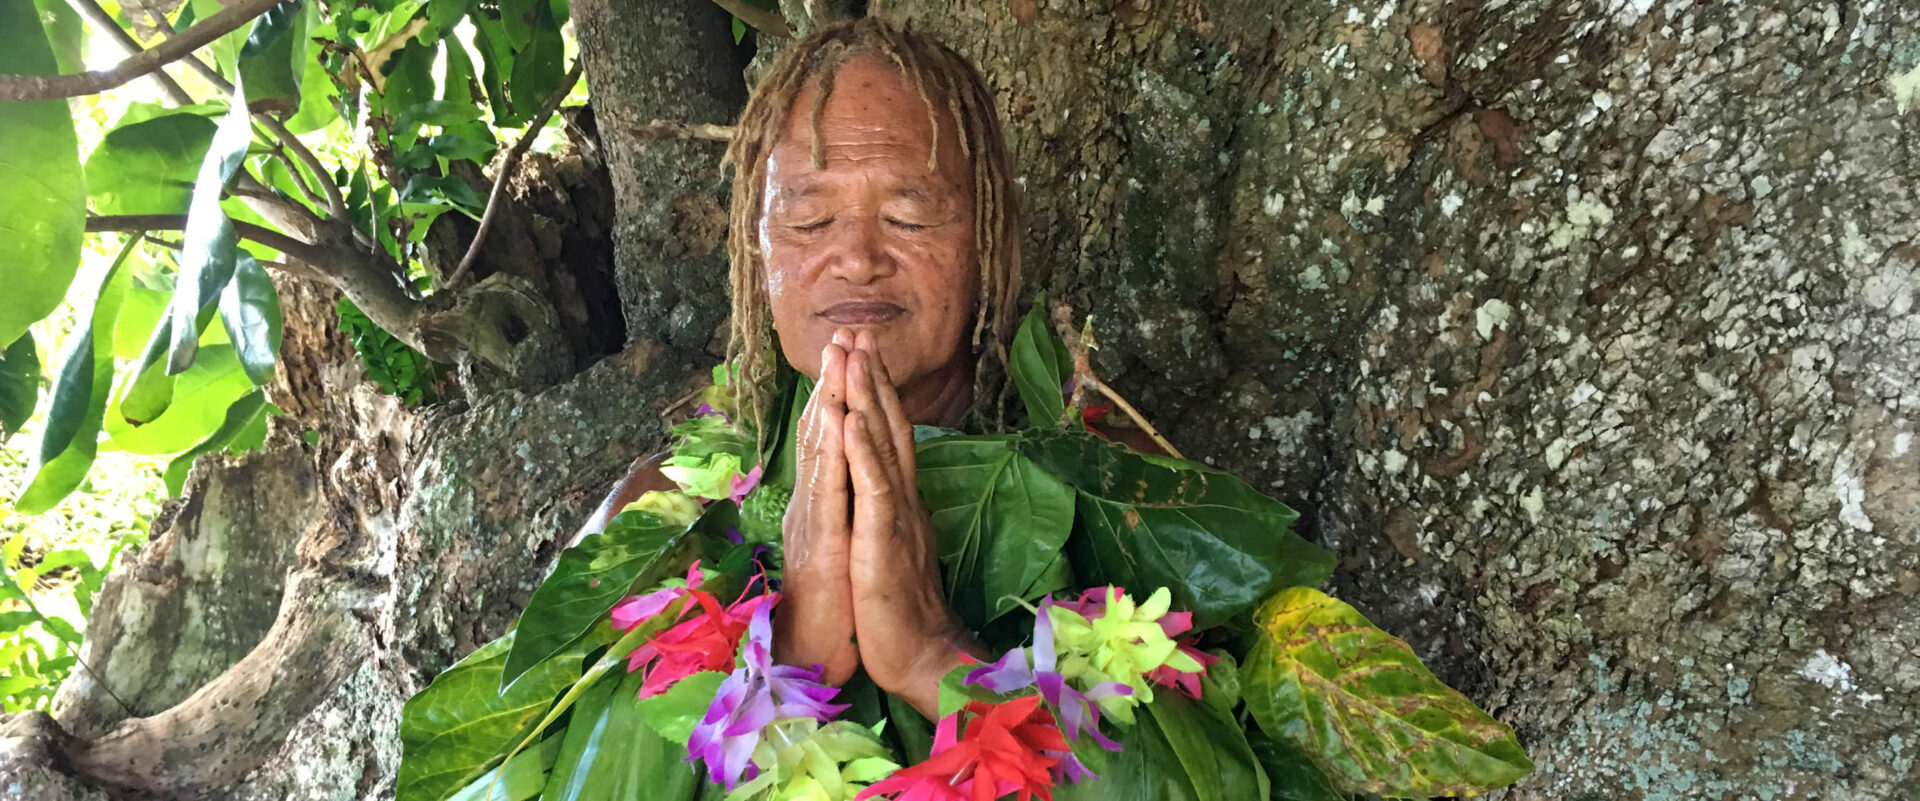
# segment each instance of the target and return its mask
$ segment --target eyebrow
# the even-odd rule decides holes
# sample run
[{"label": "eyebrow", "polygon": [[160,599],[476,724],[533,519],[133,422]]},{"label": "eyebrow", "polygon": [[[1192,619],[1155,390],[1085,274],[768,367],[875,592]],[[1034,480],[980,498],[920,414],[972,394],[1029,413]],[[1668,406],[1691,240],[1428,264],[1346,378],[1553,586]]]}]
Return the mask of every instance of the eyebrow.
[{"label": "eyebrow", "polygon": [[[928,205],[936,205],[940,200],[926,187],[916,183],[894,185],[889,192],[889,197],[904,199]],[[803,200],[813,198],[826,193],[827,187],[820,181],[801,180],[794,182],[798,185],[783,193],[793,200]]]}]

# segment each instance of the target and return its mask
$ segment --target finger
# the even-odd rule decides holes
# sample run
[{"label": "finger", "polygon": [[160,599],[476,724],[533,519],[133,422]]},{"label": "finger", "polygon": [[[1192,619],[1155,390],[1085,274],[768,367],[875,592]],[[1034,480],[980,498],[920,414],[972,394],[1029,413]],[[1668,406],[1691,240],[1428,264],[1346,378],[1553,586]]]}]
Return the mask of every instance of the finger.
[{"label": "finger", "polygon": [[820,548],[843,543],[849,518],[848,478],[843,446],[844,408],[840,397],[845,375],[845,351],[830,343],[823,349],[821,382],[803,417],[800,469],[803,494],[796,493],[805,505],[805,519],[798,532],[799,542],[787,543],[789,558],[802,564]]},{"label": "finger", "polygon": [[[900,490],[908,486],[890,433],[886,428],[885,416],[877,401],[877,391],[872,370],[875,360],[871,351],[856,347],[848,356],[848,410],[861,412],[858,419],[888,479]],[[862,333],[860,337],[864,340],[869,335]]]},{"label": "finger", "polygon": [[[885,542],[876,536],[883,532],[890,534],[895,531],[895,485],[877,454],[862,418],[867,414],[859,411],[849,411],[844,429],[844,451],[853,491],[859,499],[853,510],[853,528],[856,548],[863,546],[880,546]],[[870,558],[877,557],[877,553],[868,552]]]},{"label": "finger", "polygon": [[873,376],[874,393],[888,429],[890,438],[898,457],[898,462],[909,487],[918,480],[914,461],[915,449],[913,426],[905,415],[893,383],[872,337],[863,332],[859,343],[868,353],[867,364]]}]

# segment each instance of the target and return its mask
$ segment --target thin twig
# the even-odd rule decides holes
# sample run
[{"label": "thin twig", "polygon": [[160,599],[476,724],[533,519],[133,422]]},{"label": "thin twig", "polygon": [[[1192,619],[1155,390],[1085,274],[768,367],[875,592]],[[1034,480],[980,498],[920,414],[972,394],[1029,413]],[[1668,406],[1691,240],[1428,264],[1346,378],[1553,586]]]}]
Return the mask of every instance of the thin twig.
[{"label": "thin twig", "polygon": [[1186,458],[1150,424],[1137,410],[1133,405],[1097,377],[1087,376],[1081,379],[1090,387],[1098,391],[1121,408],[1136,425],[1150,437],[1155,444],[1164,449],[1167,454],[1177,458]]},{"label": "thin twig", "polygon": [[[231,221],[240,237],[257,242],[310,263],[325,264],[332,255],[326,249],[259,225],[242,221]],[[86,232],[128,231],[184,230],[187,222],[187,214],[154,214],[150,215],[108,215],[87,217]]]},{"label": "thin twig", "polygon": [[[69,0],[69,5],[99,31],[105,33],[119,45],[126,57],[131,58],[145,51],[95,0]],[[156,69],[149,75],[175,105],[190,105],[194,101],[177,82],[163,70]]]},{"label": "thin twig", "polygon": [[509,152],[500,166],[476,231],[468,249],[454,270],[441,285],[441,292],[457,286],[476,259],[502,203],[506,186],[518,163],[531,146],[548,120],[568,95],[583,73],[583,61],[577,61],[555,92],[545,101],[528,126],[524,134]]},{"label": "thin twig", "polygon": [[664,139],[695,139],[727,142],[733,138],[736,130],[734,126],[654,120],[649,123],[629,129],[630,134],[640,140],[645,141]]},{"label": "thin twig", "polygon": [[149,74],[232,31],[236,30],[284,0],[239,0],[152,49],[139,51],[105,70],[48,76],[32,75],[0,75],[0,100],[44,100],[96,94]]},{"label": "thin twig", "polygon": [[[300,173],[290,164],[285,164],[296,185],[304,195],[317,204],[324,205],[332,218],[343,221],[349,219],[343,196],[315,155],[279,121],[266,112],[252,112],[255,121],[267,129],[274,139],[306,167],[321,186],[324,199],[309,186]],[[234,92],[233,84],[198,58],[189,56],[184,59],[188,66],[226,96],[231,97]],[[154,17],[155,26],[169,42],[174,41],[171,25],[156,13]],[[275,155],[284,161],[285,156],[276,150]],[[73,0],[90,3],[95,0]]]},{"label": "thin twig", "polygon": [[793,31],[784,18],[778,13],[757,8],[741,0],[712,0],[718,5],[750,27],[761,33],[784,38],[793,38]]}]

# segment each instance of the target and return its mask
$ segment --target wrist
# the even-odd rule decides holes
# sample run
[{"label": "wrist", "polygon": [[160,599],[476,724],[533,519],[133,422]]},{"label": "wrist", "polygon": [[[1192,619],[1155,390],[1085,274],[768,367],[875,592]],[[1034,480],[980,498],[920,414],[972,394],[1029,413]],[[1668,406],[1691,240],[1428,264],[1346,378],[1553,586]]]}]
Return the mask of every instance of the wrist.
[{"label": "wrist", "polygon": [[978,642],[971,632],[962,628],[946,636],[935,638],[922,649],[912,668],[907,673],[905,685],[888,691],[905,699],[930,721],[938,721],[940,685],[943,679],[956,668],[969,663],[968,652],[978,650]]}]

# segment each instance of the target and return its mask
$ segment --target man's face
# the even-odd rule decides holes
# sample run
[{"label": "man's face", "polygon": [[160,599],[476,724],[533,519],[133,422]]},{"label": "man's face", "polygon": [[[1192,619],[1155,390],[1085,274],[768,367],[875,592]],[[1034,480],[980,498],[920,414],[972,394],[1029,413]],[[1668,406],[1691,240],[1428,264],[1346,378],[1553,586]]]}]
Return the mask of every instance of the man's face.
[{"label": "man's face", "polygon": [[759,236],[766,261],[766,287],[785,359],[803,374],[819,379],[822,350],[837,328],[870,329],[894,384],[906,387],[944,370],[964,369],[965,343],[979,286],[971,185],[954,121],[942,111],[937,171],[928,171],[928,158],[935,141],[926,103],[891,65],[872,57],[858,57],[840,67],[818,123],[824,166],[813,167],[810,120],[818,89],[810,87],[798,95],[770,155]]}]

